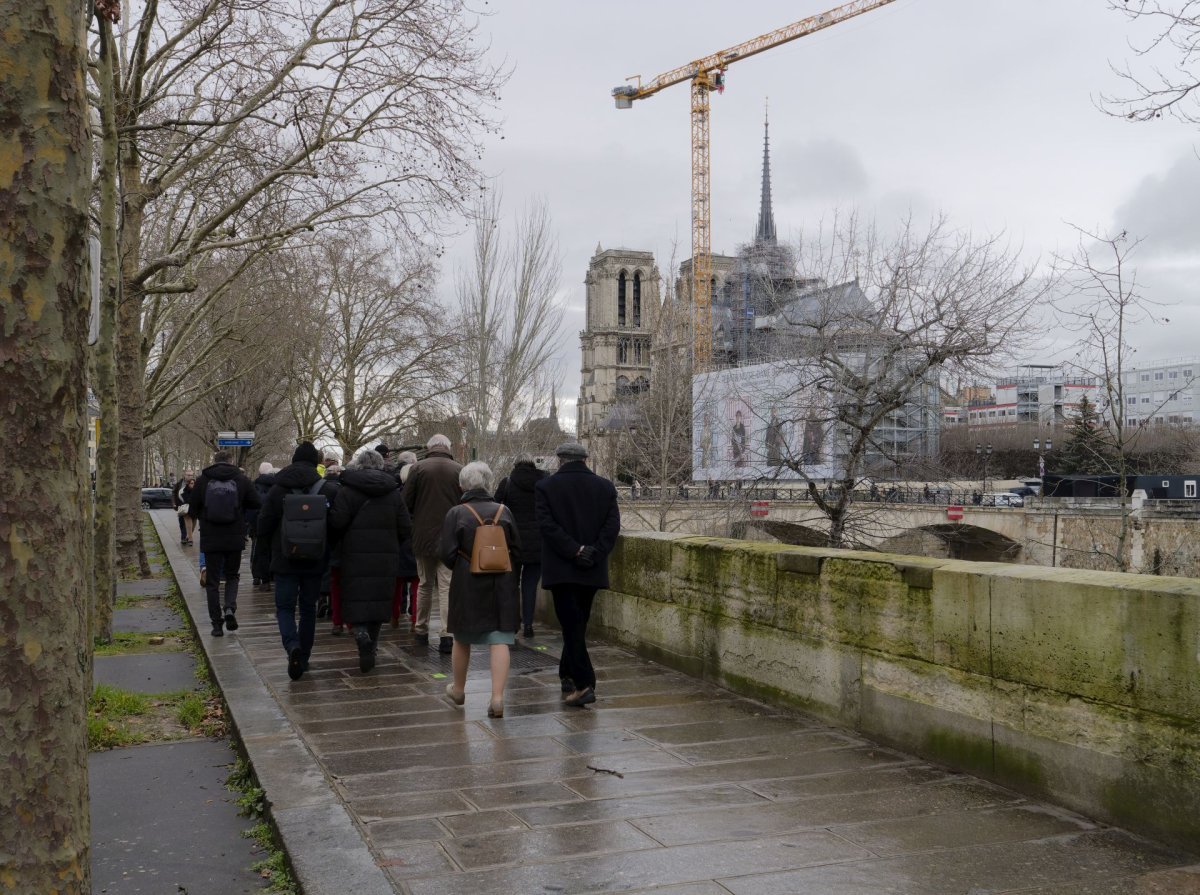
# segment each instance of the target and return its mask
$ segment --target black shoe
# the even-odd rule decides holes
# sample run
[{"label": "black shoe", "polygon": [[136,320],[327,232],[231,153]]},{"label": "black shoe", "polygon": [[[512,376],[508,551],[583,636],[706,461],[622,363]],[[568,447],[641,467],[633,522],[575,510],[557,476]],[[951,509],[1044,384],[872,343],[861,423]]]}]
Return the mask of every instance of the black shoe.
[{"label": "black shoe", "polygon": [[260,579],[256,577],[252,579],[252,583],[254,587],[258,587],[261,583]]},{"label": "black shoe", "polygon": [[355,633],[355,639],[359,655],[359,666],[361,672],[366,673],[372,670],[375,665],[376,658],[375,647],[367,630],[360,628]]},{"label": "black shoe", "polygon": [[561,700],[564,701],[570,697],[575,692],[576,688],[572,679],[568,678],[560,678],[561,696]]},{"label": "black shoe", "polygon": [[445,636],[440,638],[438,649],[439,653],[444,654],[451,654],[453,649],[453,637]]},{"label": "black shoe", "polygon": [[301,651],[300,647],[295,647],[289,652],[288,667],[288,675],[291,680],[295,681],[300,679],[304,672],[306,664]]},{"label": "black shoe", "polygon": [[429,643],[429,637],[428,633],[415,633],[414,636],[415,642],[419,645],[427,646]]},{"label": "black shoe", "polygon": [[332,636],[341,636],[345,634],[345,629],[344,625],[333,625],[330,632]]},{"label": "black shoe", "polygon": [[596,699],[593,687],[587,687],[570,694],[567,698],[563,700],[565,705],[576,707],[582,707],[588,704],[594,703]]},{"label": "black shoe", "polygon": [[226,610],[224,617],[224,623],[226,628],[230,631],[234,631],[238,629],[239,625],[234,610]]},{"label": "black shoe", "polygon": [[223,637],[223,633],[224,634],[222,625],[219,621],[213,624],[211,634],[214,637]]},{"label": "black shoe", "polygon": [[534,631],[532,625],[526,625],[523,630],[523,638],[530,638],[534,637]]}]

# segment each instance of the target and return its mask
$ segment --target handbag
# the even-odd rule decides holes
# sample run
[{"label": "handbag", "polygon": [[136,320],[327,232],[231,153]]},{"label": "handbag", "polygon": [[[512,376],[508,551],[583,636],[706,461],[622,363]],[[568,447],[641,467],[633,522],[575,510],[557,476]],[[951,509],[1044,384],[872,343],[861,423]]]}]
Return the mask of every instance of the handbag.
[{"label": "handbag", "polygon": [[189,504],[185,503],[180,505],[177,509],[177,515],[182,516],[188,515],[189,508]]}]

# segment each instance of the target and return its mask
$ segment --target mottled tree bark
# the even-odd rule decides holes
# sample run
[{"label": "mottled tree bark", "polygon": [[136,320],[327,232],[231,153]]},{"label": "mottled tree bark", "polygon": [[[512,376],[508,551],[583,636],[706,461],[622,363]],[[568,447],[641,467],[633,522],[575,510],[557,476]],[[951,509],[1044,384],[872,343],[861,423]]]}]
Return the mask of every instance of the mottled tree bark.
[{"label": "mottled tree bark", "polygon": [[100,403],[100,433],[97,446],[95,499],[94,556],[95,608],[92,627],[92,636],[105,644],[111,640],[115,590],[115,498],[117,452],[119,429],[115,353],[115,333],[120,291],[120,270],[118,260],[117,132],[115,114],[114,77],[116,49],[110,23],[100,18],[98,22],[101,35],[96,82],[101,124],[98,176],[101,255],[101,300],[99,338],[93,352],[93,391]]},{"label": "mottled tree bark", "polygon": [[0,495],[0,716],[0,765],[4,770],[0,799],[0,892],[90,893],[86,723],[87,682],[90,663],[87,622],[89,532],[85,525],[90,500],[86,453],[86,384],[88,301],[86,250],[90,152],[84,79],[84,0],[0,0],[0,298],[0,441],[12,456],[31,460],[9,465]]}]

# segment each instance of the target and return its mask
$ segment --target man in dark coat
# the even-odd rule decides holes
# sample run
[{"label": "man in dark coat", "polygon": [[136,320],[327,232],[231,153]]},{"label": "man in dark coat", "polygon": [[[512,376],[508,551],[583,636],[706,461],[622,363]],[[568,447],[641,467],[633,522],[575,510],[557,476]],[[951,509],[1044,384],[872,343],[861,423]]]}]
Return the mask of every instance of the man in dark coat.
[{"label": "man in dark coat", "polygon": [[383,469],[383,459],[374,451],[364,450],[340,476],[341,485],[329,517],[330,533],[335,542],[339,565],[340,614],[346,623],[354,627],[361,670],[365,673],[374,668],[380,625],[391,618],[402,543],[409,537],[412,528],[409,514],[394,475]]},{"label": "man in dark coat", "polygon": [[[259,541],[270,545],[271,557],[270,569],[274,577],[277,621],[283,646],[288,655],[288,675],[293,680],[298,680],[307,668],[315,637],[316,609],[323,574],[328,561],[328,550],[322,558],[307,560],[287,556],[283,549],[282,527],[285,495],[309,492],[318,481],[322,484],[313,496],[332,504],[339,488],[336,484],[323,480],[317,470],[320,454],[311,442],[302,442],[293,454],[291,464],[278,472],[259,515]],[[295,620],[299,608],[299,629]]]},{"label": "man in dark coat", "polygon": [[496,500],[509,508],[515,518],[521,537],[520,563],[517,572],[521,581],[523,637],[530,638],[534,633],[532,624],[541,572],[541,560],[542,540],[536,517],[534,491],[536,483],[547,476],[546,472],[537,468],[531,456],[523,453],[518,458],[510,475],[502,480],[496,491]]},{"label": "man in dark coat", "polygon": [[[241,560],[246,538],[246,514],[261,507],[259,495],[250,481],[232,461],[232,456],[228,451],[220,450],[213,454],[213,464],[203,470],[192,489],[188,514],[200,523],[200,551],[204,554],[207,573],[205,587],[213,637],[223,636],[223,627],[234,632],[238,627],[236,612]],[[223,616],[219,583],[223,577],[225,581]]]},{"label": "man in dark coat", "polygon": [[429,643],[429,621],[433,599],[437,599],[440,621],[439,652],[450,654],[453,648],[453,641],[448,623],[448,599],[451,574],[439,559],[439,544],[444,520],[448,511],[459,503],[462,492],[459,483],[459,474],[462,468],[451,456],[451,443],[445,435],[437,434],[428,440],[426,457],[411,467],[403,494],[413,522],[413,547],[420,579],[417,614],[414,630],[417,643]]},{"label": "man in dark coat", "polygon": [[608,559],[620,530],[620,518],[615,487],[610,481],[597,475],[586,467],[587,450],[582,444],[568,442],[556,449],[560,464],[559,471],[535,484],[535,510],[542,537],[542,575],[544,586],[551,590],[556,614],[562,628],[564,641],[559,670],[565,704],[578,707],[594,702],[596,678],[586,646],[586,631],[596,590],[608,587]]}]

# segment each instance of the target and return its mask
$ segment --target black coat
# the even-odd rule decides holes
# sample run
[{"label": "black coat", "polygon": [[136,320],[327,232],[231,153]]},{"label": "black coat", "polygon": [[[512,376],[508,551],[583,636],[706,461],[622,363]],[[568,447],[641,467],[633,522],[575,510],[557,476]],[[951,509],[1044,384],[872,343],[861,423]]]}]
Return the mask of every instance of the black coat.
[{"label": "black coat", "polygon": [[[577,584],[602,588],[608,587],[608,559],[620,530],[620,518],[615,487],[610,481],[595,474],[581,461],[571,461],[563,464],[556,473],[538,482],[535,488],[536,512],[542,536],[542,584],[547,588],[560,584]],[[578,568],[574,560],[581,546],[591,546],[597,549],[596,563],[589,569]]]},{"label": "black coat", "polygon": [[521,563],[541,563],[542,539],[536,516],[534,490],[536,483],[549,475],[544,471],[539,469],[531,463],[517,463],[508,477],[502,480],[496,492],[495,499],[504,504],[512,511],[521,536]]},{"label": "black coat", "polygon": [[[413,540],[411,533],[401,542],[400,555],[400,562],[397,577],[405,579],[419,578],[418,568],[413,548]],[[405,486],[402,482],[400,488],[402,499]]]},{"label": "black coat", "polygon": [[516,568],[520,551],[520,535],[510,510],[504,509],[498,522],[504,531],[514,570],[504,574],[471,574],[470,569],[470,555],[478,522],[465,505],[469,503],[478,515],[486,520],[494,517],[500,506],[482,489],[465,492],[460,505],[453,507],[445,516],[439,545],[440,559],[453,570],[448,599],[448,627],[451,632],[467,637],[498,631],[507,633],[516,632],[520,625],[520,601]]},{"label": "black coat", "polygon": [[[283,554],[281,526],[284,496],[295,489],[306,490],[320,479],[315,464],[300,460],[278,472],[259,515],[258,539],[265,544],[270,544],[271,559],[270,570],[273,574],[321,575],[327,564],[327,559],[308,561],[290,559]],[[338,490],[338,486],[326,480],[318,492],[332,505]]]},{"label": "black coat", "polygon": [[341,485],[328,518],[340,565],[342,616],[349,625],[388,621],[391,617],[392,602],[399,570],[401,543],[411,535],[411,520],[394,476],[385,470],[348,468],[341,475]]},{"label": "black coat", "polygon": [[[251,558],[252,577],[261,580],[268,579],[271,574],[270,568],[271,558],[271,544],[269,540],[265,540],[257,538],[258,524],[258,517],[261,511],[253,513],[252,523],[248,513],[248,524],[252,524],[255,537]],[[268,493],[275,480],[275,473],[266,473],[258,476],[253,483],[262,504],[265,504]]]},{"label": "black coat", "polygon": [[[258,509],[262,503],[251,481],[232,463],[219,463],[204,469],[191,490],[188,515],[200,521],[200,551],[205,552],[237,552],[244,550],[246,535],[245,511]],[[204,512],[207,487],[210,481],[226,481],[233,480],[237,488],[238,511],[235,520],[229,523],[217,523],[207,520]]]}]

